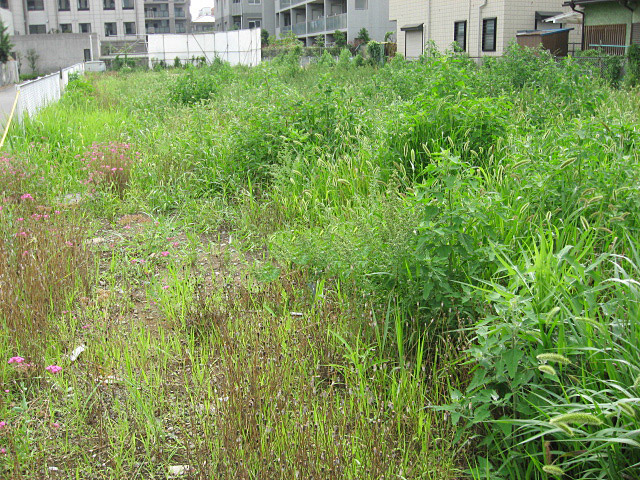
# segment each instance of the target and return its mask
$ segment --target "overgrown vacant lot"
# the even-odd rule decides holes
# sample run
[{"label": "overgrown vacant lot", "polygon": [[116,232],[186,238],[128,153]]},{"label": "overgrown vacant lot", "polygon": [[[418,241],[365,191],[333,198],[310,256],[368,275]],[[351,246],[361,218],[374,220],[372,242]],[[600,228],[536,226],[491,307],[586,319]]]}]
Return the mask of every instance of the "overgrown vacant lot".
[{"label": "overgrown vacant lot", "polygon": [[218,64],[195,69],[110,74],[74,80],[62,101],[21,126],[13,126],[0,165],[0,422],[0,478],[387,479],[458,479],[638,479],[640,412],[639,193],[638,170],[640,98],[637,90],[612,90],[590,75],[583,65],[513,49],[506,58],[479,67],[460,56],[434,56],[412,64],[398,58],[378,69],[327,59],[301,70],[293,53],[251,70]]}]

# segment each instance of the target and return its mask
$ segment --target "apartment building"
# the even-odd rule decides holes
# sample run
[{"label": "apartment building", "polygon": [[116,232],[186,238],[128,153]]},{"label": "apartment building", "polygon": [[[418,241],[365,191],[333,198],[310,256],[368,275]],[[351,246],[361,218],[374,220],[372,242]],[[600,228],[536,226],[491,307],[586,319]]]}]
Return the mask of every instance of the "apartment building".
[{"label": "apartment building", "polygon": [[[519,31],[561,28],[574,26],[560,23],[546,23],[545,19],[567,12],[572,12],[569,6],[563,6],[563,0],[460,0],[453,2],[446,0],[389,0],[389,18],[397,22],[398,52],[409,58],[416,58],[422,54],[428,42],[432,41],[441,50],[450,49],[454,41],[472,57],[499,56],[503,54],[510,43],[514,41]],[[570,44],[580,45],[581,27],[572,30],[569,39]]]},{"label": "apartment building", "polygon": [[215,31],[215,18],[213,15],[213,8],[209,7],[205,7],[200,9],[198,14],[196,18],[192,20],[192,32],[196,33],[209,32]]},{"label": "apartment building", "polygon": [[[275,29],[277,38],[292,32],[308,46],[312,45],[321,37],[327,45],[333,43],[335,30],[343,31],[347,36],[347,41],[352,42],[362,28],[366,28],[372,40],[383,41],[387,32],[396,30],[395,21],[389,20],[389,0],[275,0]],[[414,0],[419,4],[421,0]]]},{"label": "apartment building", "polygon": [[9,0],[0,0],[0,7],[5,4],[12,13],[15,35],[22,35],[57,33],[97,33],[100,39],[109,41],[124,40],[134,40],[139,36],[148,33],[176,33],[187,32],[189,28],[189,20],[187,16],[189,8],[189,0]]},{"label": "apartment building", "polygon": [[[269,4],[273,4],[274,0],[216,0],[214,6],[213,15],[216,21],[215,26],[216,31],[224,31],[259,28],[266,28],[269,30],[265,24],[265,17],[269,16],[263,13],[265,6],[269,10]],[[268,17],[266,22],[269,23]]]},{"label": "apartment building", "polygon": [[[144,8],[146,34],[163,33],[187,33],[191,31],[190,18],[190,0],[143,0]],[[141,2],[142,0],[135,0]]]}]

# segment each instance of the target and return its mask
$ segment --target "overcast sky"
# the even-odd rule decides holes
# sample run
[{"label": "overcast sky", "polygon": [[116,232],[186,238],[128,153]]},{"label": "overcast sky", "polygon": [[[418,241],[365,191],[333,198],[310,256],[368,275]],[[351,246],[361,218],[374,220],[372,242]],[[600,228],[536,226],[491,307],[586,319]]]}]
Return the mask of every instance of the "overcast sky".
[{"label": "overcast sky", "polygon": [[196,17],[200,9],[205,7],[209,7],[213,8],[214,4],[214,0],[191,0],[190,13],[191,11],[192,19]]}]

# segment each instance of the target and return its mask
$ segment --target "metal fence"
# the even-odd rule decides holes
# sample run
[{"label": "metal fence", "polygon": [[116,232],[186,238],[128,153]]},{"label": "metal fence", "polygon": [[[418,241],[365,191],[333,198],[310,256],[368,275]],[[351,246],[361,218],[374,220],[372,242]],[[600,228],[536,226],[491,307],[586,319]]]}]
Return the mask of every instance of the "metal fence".
[{"label": "metal fence", "polygon": [[43,108],[48,105],[59,100],[67,85],[71,74],[75,73],[84,74],[84,63],[79,63],[52,74],[29,81],[23,83],[15,86],[17,97],[15,113],[17,120],[21,121],[27,116],[33,117]]}]

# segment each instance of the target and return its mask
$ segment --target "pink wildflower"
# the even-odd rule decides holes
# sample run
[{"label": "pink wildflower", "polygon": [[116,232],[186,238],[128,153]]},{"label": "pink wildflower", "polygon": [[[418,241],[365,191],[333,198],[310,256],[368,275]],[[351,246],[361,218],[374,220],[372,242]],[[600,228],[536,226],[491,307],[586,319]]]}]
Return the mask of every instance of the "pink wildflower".
[{"label": "pink wildflower", "polygon": [[25,359],[24,358],[19,356],[14,356],[16,357],[11,357],[8,361],[9,364],[15,363],[19,364],[23,362],[24,362]]},{"label": "pink wildflower", "polygon": [[0,454],[5,454],[7,453],[6,448],[1,448],[0,450]]},{"label": "pink wildflower", "polygon": [[21,199],[22,200],[33,200],[33,199],[32,195],[27,193],[28,194],[24,194],[20,197]]},{"label": "pink wildflower", "polygon": [[172,245],[173,247],[177,247],[179,246],[179,242],[175,241],[177,242],[173,242]]},{"label": "pink wildflower", "polygon": [[87,329],[91,328],[91,325],[87,324],[88,325],[84,325],[80,328],[84,329]]},{"label": "pink wildflower", "polygon": [[160,255],[164,257],[166,257],[170,254],[169,253],[168,251],[164,251],[160,252]]},{"label": "pink wildflower", "polygon": [[6,428],[7,424],[5,421],[1,421],[0,424],[0,429],[2,429]]},{"label": "pink wildflower", "polygon": [[65,244],[70,247],[74,246],[73,245],[73,242],[69,241],[65,241]]},{"label": "pink wildflower", "polygon": [[55,365],[50,365],[46,367],[44,369],[53,374],[56,374],[62,371],[62,367]]},{"label": "pink wildflower", "polygon": [[165,285],[161,287],[163,288],[161,289],[166,290],[170,288],[169,285]]},{"label": "pink wildflower", "polygon": [[58,422],[54,422],[53,424],[52,422],[52,427],[56,429],[57,429],[61,426],[60,425]]}]

